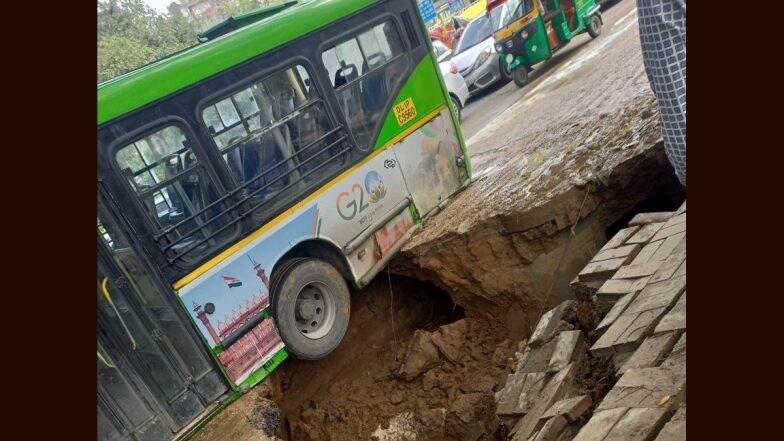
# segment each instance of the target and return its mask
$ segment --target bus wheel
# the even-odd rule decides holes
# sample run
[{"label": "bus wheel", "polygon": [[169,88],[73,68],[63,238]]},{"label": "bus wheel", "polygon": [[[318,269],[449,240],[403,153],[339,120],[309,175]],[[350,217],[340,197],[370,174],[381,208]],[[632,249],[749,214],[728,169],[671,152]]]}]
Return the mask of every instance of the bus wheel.
[{"label": "bus wheel", "polygon": [[514,82],[518,87],[522,87],[526,85],[528,81],[528,70],[525,66],[521,65],[513,70],[511,75]]},{"label": "bus wheel", "polygon": [[594,38],[598,37],[600,35],[601,31],[602,24],[601,19],[597,14],[591,16],[588,26],[588,32],[591,37]]},{"label": "bus wheel", "polygon": [[306,360],[318,360],[329,354],[339,345],[347,330],[350,313],[350,296],[347,284],[339,272],[331,265],[320,259],[298,259],[285,267],[273,287],[272,300],[272,313],[283,341],[288,351],[298,358]]},{"label": "bus wheel", "polygon": [[458,101],[454,96],[450,95],[451,102],[454,108],[457,115],[458,121],[459,123],[462,120],[461,109],[460,105]]}]

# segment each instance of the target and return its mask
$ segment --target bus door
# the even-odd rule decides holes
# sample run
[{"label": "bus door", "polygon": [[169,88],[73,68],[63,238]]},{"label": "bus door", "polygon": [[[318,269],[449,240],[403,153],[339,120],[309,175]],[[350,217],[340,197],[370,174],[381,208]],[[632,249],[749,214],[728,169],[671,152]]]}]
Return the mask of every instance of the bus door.
[{"label": "bus door", "polygon": [[[98,268],[97,291],[98,321],[98,381],[99,421],[99,439],[124,439],[130,436],[144,440],[171,439],[173,435],[213,406],[228,390],[226,381],[187,320],[173,293],[167,290],[143,258],[135,252],[119,223],[103,202],[98,200]],[[162,426],[166,428],[166,436],[161,435]]]},{"label": "bus door", "polygon": [[420,216],[425,216],[458,190],[467,177],[465,166],[458,162],[458,158],[462,158],[462,153],[451,116],[448,109],[444,108],[440,113],[394,147],[394,151],[397,158],[407,186]]}]

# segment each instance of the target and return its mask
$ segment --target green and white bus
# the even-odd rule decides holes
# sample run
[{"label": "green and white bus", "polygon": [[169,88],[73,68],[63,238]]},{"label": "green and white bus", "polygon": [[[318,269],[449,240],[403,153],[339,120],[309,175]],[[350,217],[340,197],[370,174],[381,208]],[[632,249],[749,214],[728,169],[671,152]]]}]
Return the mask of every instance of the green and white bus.
[{"label": "green and white bus", "polygon": [[166,440],[188,436],[210,415],[261,380],[289,355],[308,360],[321,359],[336,348],[347,330],[350,312],[350,286],[364,287],[389,261],[423,221],[470,181],[471,169],[460,129],[415,0],[314,0],[286,3],[230,19],[201,34],[198,45],[98,85],[98,267],[97,294],[98,438],[102,440]]}]

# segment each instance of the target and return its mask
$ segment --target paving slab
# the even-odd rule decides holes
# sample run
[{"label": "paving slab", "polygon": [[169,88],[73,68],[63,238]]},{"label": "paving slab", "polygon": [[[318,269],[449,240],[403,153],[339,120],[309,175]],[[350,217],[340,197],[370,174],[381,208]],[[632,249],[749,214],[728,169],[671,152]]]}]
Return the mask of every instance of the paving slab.
[{"label": "paving slab", "polygon": [[626,313],[634,313],[664,307],[668,309],[677,301],[680,296],[686,289],[686,277],[679,277],[655,283],[649,283],[641,290],[639,294],[629,306]]},{"label": "paving slab", "polygon": [[638,292],[643,289],[649,280],[649,276],[636,279],[609,279],[602,285],[596,293],[597,298],[602,301],[606,301],[615,302],[623,296],[632,292]]},{"label": "paving slab", "polygon": [[515,370],[516,373],[523,373],[546,372],[557,342],[553,339],[542,346],[537,347],[527,346]]},{"label": "paving slab", "polygon": [[522,415],[522,412],[516,412],[516,410],[522,387],[525,379],[528,374],[522,373],[514,373],[507,376],[506,383],[502,389],[496,393],[496,414],[503,416],[507,416]]},{"label": "paving slab", "polygon": [[652,440],[666,422],[669,413],[664,409],[658,408],[630,408],[620,420],[618,420],[611,430],[603,440],[606,441]]},{"label": "paving slab", "polygon": [[625,352],[635,349],[642,341],[646,337],[651,334],[659,317],[665,313],[667,309],[661,308],[631,313],[627,311],[621,314],[589,350],[599,355],[612,353]]},{"label": "paving slab", "polygon": [[612,275],[611,279],[622,279],[639,278],[655,274],[664,263],[664,261],[658,261],[651,260],[640,264],[632,264],[624,266]]},{"label": "paving slab", "polygon": [[528,342],[529,346],[536,347],[541,346],[552,338],[558,330],[560,323],[565,316],[575,305],[574,300],[567,300],[543,314],[539,321]]},{"label": "paving slab", "polygon": [[665,424],[655,439],[655,441],[686,441],[686,406],[684,405],[679,408],[669,421]]},{"label": "paving slab", "polygon": [[658,222],[641,226],[639,230],[625,241],[626,244],[632,244],[636,243],[645,244],[652,241],[653,238],[656,234],[665,224],[665,222]]},{"label": "paving slab", "polygon": [[637,291],[626,294],[615,302],[610,310],[603,318],[601,322],[597,325],[596,330],[600,331],[604,330],[610,326],[625,310],[638,293]]},{"label": "paving slab", "polygon": [[670,352],[677,340],[678,336],[677,332],[667,332],[646,338],[640,346],[618,371],[621,375],[630,369],[657,366],[663,361]]},{"label": "paving slab", "polygon": [[589,395],[582,395],[580,396],[563,399],[554,404],[543,414],[541,418],[550,418],[559,415],[566,417],[569,422],[576,422],[591,406],[593,402]]},{"label": "paving slab", "polygon": [[686,329],[686,290],[670,311],[666,314],[664,316],[657,325],[654,331],[656,334],[669,331],[684,330]]},{"label": "paving slab", "polygon": [[579,363],[586,351],[585,339],[581,330],[574,330],[572,331],[563,331],[559,333],[556,339],[556,344],[547,369],[550,372],[557,372],[566,367],[572,361]]},{"label": "paving slab", "polygon": [[595,412],[587,423],[581,429],[572,441],[601,441],[606,437],[618,421],[626,414],[629,409],[628,407],[619,407]]},{"label": "paving slab", "polygon": [[678,224],[685,223],[686,223],[686,213],[684,212],[682,213],[677,213],[672,217],[666,221],[664,226],[663,227],[663,228],[667,228]]},{"label": "paving slab", "polygon": [[632,259],[624,257],[598,261],[591,261],[582,269],[578,275],[578,279],[581,281],[586,281],[605,280],[610,278],[622,267],[628,264]]},{"label": "paving slab", "polygon": [[629,259],[629,263],[633,259],[642,248],[642,244],[630,244],[628,245],[624,245],[619,247],[601,251],[594,256],[591,260],[591,262],[595,262],[612,259],[623,258]]},{"label": "paving slab", "polygon": [[[672,406],[677,406],[681,398],[685,393],[686,380],[685,373],[673,369],[661,367],[651,367],[647,368],[634,368],[625,372],[596,408],[596,411],[620,407],[651,408],[668,408]],[[664,406],[660,405],[663,399],[666,399]]]},{"label": "paving slab", "polygon": [[542,414],[552,406],[556,402],[565,397],[572,387],[574,378],[578,367],[577,363],[573,362],[554,376],[540,392],[531,410],[522,417],[512,430],[514,434],[512,438],[513,441],[523,441],[528,439],[539,427],[539,420]]},{"label": "paving slab", "polygon": [[661,240],[660,241],[650,242],[643,247],[637,255],[630,263],[632,265],[638,265],[647,262],[651,259],[658,249],[665,241]]},{"label": "paving slab", "polygon": [[628,224],[630,226],[640,225],[652,223],[656,223],[665,222],[674,216],[675,212],[666,211],[668,212],[656,212],[640,213],[636,214]]},{"label": "paving slab", "polygon": [[686,201],[684,201],[680,207],[676,210],[675,214],[678,215],[686,212]]},{"label": "paving slab", "polygon": [[620,230],[602,247],[600,251],[618,247],[624,244],[626,240],[638,231],[642,226],[631,226]]},{"label": "paving slab", "polygon": [[567,426],[567,421],[565,417],[557,415],[546,421],[539,431],[528,440],[534,441],[556,441],[563,430]]},{"label": "paving slab", "polygon": [[686,233],[684,230],[683,232],[677,233],[668,237],[663,240],[661,245],[653,255],[651,258],[653,260],[664,260],[672,254],[676,247],[680,242],[681,240],[685,240]]}]

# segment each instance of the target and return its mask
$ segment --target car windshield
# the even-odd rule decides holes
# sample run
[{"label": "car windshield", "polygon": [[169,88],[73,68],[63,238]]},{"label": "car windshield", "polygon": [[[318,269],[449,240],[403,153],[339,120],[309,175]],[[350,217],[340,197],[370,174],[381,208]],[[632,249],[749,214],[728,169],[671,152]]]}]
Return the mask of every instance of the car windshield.
[{"label": "car windshield", "polygon": [[466,27],[455,48],[454,54],[458,54],[465,51],[491,37],[493,33],[500,28],[500,20],[506,9],[506,5],[491,10],[489,18],[485,13],[481,15],[469,23]]}]

